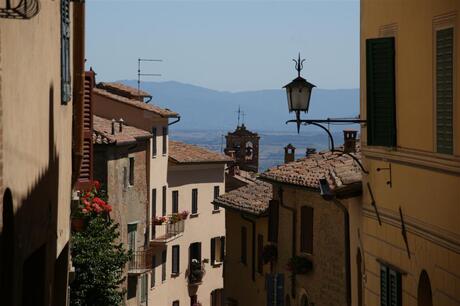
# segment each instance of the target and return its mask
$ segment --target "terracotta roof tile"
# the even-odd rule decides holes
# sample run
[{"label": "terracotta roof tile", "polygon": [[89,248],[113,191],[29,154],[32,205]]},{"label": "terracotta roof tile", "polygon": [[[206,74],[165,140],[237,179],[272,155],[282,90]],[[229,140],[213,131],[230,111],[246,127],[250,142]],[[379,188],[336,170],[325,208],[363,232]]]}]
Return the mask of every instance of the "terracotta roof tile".
[{"label": "terracotta roof tile", "polygon": [[[262,179],[271,181],[291,184],[317,189],[319,188],[319,179],[325,178],[328,182],[331,189],[339,189],[355,183],[361,182],[362,178],[361,169],[356,161],[351,157],[338,152],[325,151],[325,152],[314,153],[309,156],[290,163],[277,166],[269,169],[260,175]],[[358,153],[351,153],[360,160],[361,154],[358,146]]]},{"label": "terracotta roof tile", "polygon": [[110,120],[93,115],[93,144],[116,144],[118,145],[131,143],[136,141],[139,139],[144,139],[152,137],[149,132],[130,126],[124,124],[121,133],[119,131],[119,122],[116,122],[115,127],[116,134],[112,135],[112,121]]},{"label": "terracotta roof tile", "polygon": [[149,103],[145,103],[135,99],[131,99],[126,97],[115,94],[100,88],[94,88],[93,91],[94,94],[100,95],[113,100],[123,103],[145,110],[152,112],[162,117],[178,117],[179,114],[170,110],[166,108],[162,108],[153,105]]},{"label": "terracotta roof tile", "polygon": [[172,162],[179,163],[226,163],[232,161],[229,157],[223,154],[206,149],[198,146],[175,141],[169,141],[169,158]]},{"label": "terracotta roof tile", "polygon": [[151,94],[145,91],[139,90],[138,89],[121,83],[115,82],[101,82],[97,84],[97,87],[118,95],[124,96],[128,98],[136,98],[151,97]]},{"label": "terracotta roof tile", "polygon": [[225,208],[226,207],[253,214],[260,215],[266,212],[269,207],[269,202],[272,198],[272,185],[260,180],[255,180],[255,181],[247,185],[231,191],[220,196],[215,199],[214,203]]}]

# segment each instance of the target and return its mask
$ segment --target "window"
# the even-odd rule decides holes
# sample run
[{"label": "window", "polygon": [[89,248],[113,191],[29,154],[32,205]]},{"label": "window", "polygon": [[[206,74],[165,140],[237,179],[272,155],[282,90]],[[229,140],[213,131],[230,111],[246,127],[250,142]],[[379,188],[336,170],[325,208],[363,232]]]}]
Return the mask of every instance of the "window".
[{"label": "window", "polygon": [[147,290],[148,286],[147,281],[147,274],[143,274],[141,277],[141,281],[140,296],[140,301],[141,303],[145,303],[147,300]]},{"label": "window", "polygon": [[166,266],[167,256],[167,252],[165,249],[162,253],[162,281],[165,281],[166,279]]},{"label": "window", "polygon": [[211,239],[211,263],[212,265],[220,263],[224,261],[225,247],[225,237],[216,237]]},{"label": "window", "polygon": [[374,146],[396,147],[396,119],[395,84],[395,60],[394,37],[385,37],[387,38],[369,39],[366,42],[366,54],[367,106],[367,145]]},{"label": "window", "polygon": [[70,25],[70,0],[61,0],[61,101],[65,104],[71,100],[71,71],[70,48],[70,36],[71,32]]},{"label": "window", "polygon": [[301,206],[301,233],[300,237],[301,241],[300,250],[306,253],[313,254],[313,208],[306,206]]},{"label": "window", "polygon": [[279,214],[279,202],[275,200],[271,200],[269,204],[269,212],[268,237],[268,241],[272,242],[277,243],[278,239],[278,234]]},{"label": "window", "polygon": [[179,207],[179,193],[176,189],[176,191],[172,191],[172,213],[178,213]]},{"label": "window", "polygon": [[380,306],[402,306],[401,283],[401,274],[397,271],[396,271],[389,267],[381,263],[380,268]]},{"label": "window", "polygon": [[211,292],[211,306],[224,306],[224,298],[223,289],[216,289]]},{"label": "window", "polygon": [[417,292],[417,306],[433,306],[431,283],[428,275],[426,271],[424,270],[423,270],[420,276],[419,281]]},{"label": "window", "polygon": [[156,257],[154,254],[152,257],[152,265],[151,278],[151,282],[150,284],[151,288],[155,287],[156,277],[155,272],[156,274]]},{"label": "window", "polygon": [[174,301],[173,300],[172,306],[179,306],[180,305],[178,300]]},{"label": "window", "polygon": [[162,136],[163,140],[162,145],[163,146],[162,148],[162,152],[164,155],[167,154],[167,141],[168,129],[167,127],[163,127],[163,134]]},{"label": "window", "polygon": [[151,200],[151,210],[152,208],[151,217],[152,217],[151,224],[151,237],[154,238],[155,236],[155,225],[153,221],[155,220],[157,212],[156,211],[157,194],[156,189],[152,189]]},{"label": "window", "polygon": [[134,157],[130,157],[129,160],[129,175],[128,177],[129,185],[132,186],[134,185]]},{"label": "window", "polygon": [[162,216],[166,216],[166,200],[167,202],[166,196],[167,198],[166,191],[166,186],[163,186],[162,189]]},{"label": "window", "polygon": [[[215,199],[219,196],[220,192],[220,186],[214,186],[214,199]],[[218,205],[214,205],[214,209],[213,207],[214,210],[219,210],[219,206]]]},{"label": "window", "polygon": [[193,190],[192,188],[192,214],[197,214],[198,212],[198,189],[194,188]]},{"label": "window", "polygon": [[246,265],[247,263],[247,228],[245,227],[241,227],[241,262]]},{"label": "window", "polygon": [[453,154],[453,79],[454,45],[454,32],[453,28],[448,28],[436,31],[436,80],[436,137],[437,153]]},{"label": "window", "polygon": [[129,250],[135,251],[136,247],[136,240],[137,224],[128,224],[128,246]]},{"label": "window", "polygon": [[175,245],[173,246],[172,247],[172,274],[176,275],[180,273],[180,247],[179,245]]},{"label": "window", "polygon": [[152,128],[152,157],[156,157],[157,153],[157,128],[153,127],[155,128]]},{"label": "window", "polygon": [[258,234],[257,241],[257,254],[258,262],[257,269],[258,273],[263,274],[263,264],[264,266],[263,257],[263,251],[264,247],[263,236],[264,235]]},{"label": "window", "polygon": [[[284,274],[267,274],[266,277],[266,287],[267,305],[283,305],[284,295],[285,297],[284,290]],[[305,306],[309,306],[306,303]],[[305,304],[301,304],[302,306]]]}]

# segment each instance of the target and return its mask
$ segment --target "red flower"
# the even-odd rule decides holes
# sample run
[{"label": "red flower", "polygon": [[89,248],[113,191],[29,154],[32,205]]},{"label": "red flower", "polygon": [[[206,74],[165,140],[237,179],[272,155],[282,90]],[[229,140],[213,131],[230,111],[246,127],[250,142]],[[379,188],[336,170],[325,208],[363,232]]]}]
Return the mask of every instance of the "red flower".
[{"label": "red flower", "polygon": [[100,189],[101,185],[99,181],[98,180],[94,180],[93,182],[93,186],[98,192]]}]

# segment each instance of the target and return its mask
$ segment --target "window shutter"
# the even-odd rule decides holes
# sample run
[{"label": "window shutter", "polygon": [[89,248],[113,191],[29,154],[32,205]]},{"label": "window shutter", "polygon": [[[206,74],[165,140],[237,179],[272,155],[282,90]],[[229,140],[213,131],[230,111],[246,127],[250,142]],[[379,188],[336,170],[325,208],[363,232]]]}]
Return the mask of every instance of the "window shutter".
[{"label": "window shutter", "polygon": [[172,273],[174,274],[178,274],[180,271],[180,247],[179,245],[176,245],[172,246]]},{"label": "window shutter", "polygon": [[278,221],[279,215],[278,217],[279,211],[279,202],[276,200],[271,200],[269,204],[269,225],[268,240],[271,242],[277,243],[278,239]]},{"label": "window shutter", "polygon": [[392,306],[401,306],[402,299],[401,292],[401,277],[400,273],[390,269],[389,272],[389,287],[390,291],[389,298],[390,301],[389,305]]},{"label": "window shutter", "polygon": [[157,196],[156,193],[156,189],[152,189],[151,200],[152,212],[151,221],[150,219],[151,233],[151,237],[152,239],[155,238],[155,225],[154,221],[156,217],[157,213],[156,206],[156,200]]},{"label": "window shutter", "polygon": [[162,216],[166,216],[166,201],[167,203],[166,195],[167,197],[166,192],[166,186],[163,186],[162,191]]},{"label": "window shutter", "polygon": [[453,27],[436,31],[436,127],[437,153],[453,154],[453,60],[454,44]]},{"label": "window shutter", "polygon": [[313,208],[306,206],[302,206],[301,211],[301,252],[305,252],[311,254],[313,254]]},{"label": "window shutter", "polygon": [[71,86],[70,65],[71,67],[70,58],[70,36],[71,32],[70,25],[70,0],[61,0],[61,101],[65,104],[71,100]]},{"label": "window shutter", "polygon": [[220,248],[221,248],[220,251],[220,261],[223,262],[225,257],[225,237],[221,237],[220,240],[221,241]]},{"label": "window shutter", "polygon": [[[220,187],[218,186],[214,186],[214,199],[215,199],[219,196],[220,192]],[[218,210],[219,208],[219,206],[218,205],[214,205],[214,210]]]},{"label": "window shutter", "polygon": [[132,186],[134,185],[134,174],[135,168],[134,161],[135,163],[134,157],[130,157],[129,160],[129,185]]},{"label": "window shutter", "polygon": [[392,147],[396,147],[396,116],[395,93],[395,60],[394,37],[385,37],[387,38],[369,39],[366,41],[367,103],[367,129],[368,137],[367,141],[368,145],[374,145]]},{"label": "window shutter", "polygon": [[388,269],[386,266],[382,265],[380,267],[380,305],[383,306],[390,306],[388,299],[389,288],[388,287]]},{"label": "window shutter", "polygon": [[211,238],[211,264],[215,264],[216,247],[216,242],[215,238]]},{"label": "window shutter", "polygon": [[155,157],[157,154],[157,128],[152,128],[152,157]]},{"label": "window shutter", "polygon": [[152,263],[151,280],[151,287],[154,287],[155,286],[156,276],[155,278],[156,268],[156,257],[154,254],[152,257]]},{"label": "window shutter", "polygon": [[178,213],[179,207],[178,208],[179,204],[178,202],[179,200],[179,194],[177,190],[172,192],[172,213]]},{"label": "window shutter", "polygon": [[162,149],[162,153],[165,154],[167,153],[167,139],[168,129],[167,127],[163,127],[163,137],[162,135],[163,140]]},{"label": "window shutter", "polygon": [[198,189],[192,189],[192,214],[196,214],[198,211]]},{"label": "window shutter", "polygon": [[276,305],[279,306],[283,306],[284,304],[284,275],[282,274],[277,274],[276,277]]},{"label": "window shutter", "polygon": [[165,281],[166,279],[166,266],[167,256],[167,252],[165,249],[162,253],[162,281]]}]

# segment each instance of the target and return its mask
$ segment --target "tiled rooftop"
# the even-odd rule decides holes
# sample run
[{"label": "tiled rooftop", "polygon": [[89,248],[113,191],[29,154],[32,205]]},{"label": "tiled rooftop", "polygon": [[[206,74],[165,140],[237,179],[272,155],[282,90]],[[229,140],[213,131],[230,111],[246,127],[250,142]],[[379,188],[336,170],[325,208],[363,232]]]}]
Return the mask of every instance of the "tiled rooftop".
[{"label": "tiled rooftop", "polygon": [[98,88],[94,88],[93,91],[94,94],[99,95],[123,103],[145,110],[152,112],[162,117],[178,117],[179,114],[170,110],[166,108],[161,108],[157,106],[134,99],[132,99],[119,95],[110,92],[104,89]]},{"label": "tiled rooftop", "polygon": [[[361,169],[356,161],[350,156],[337,152],[326,151],[324,152],[314,153],[307,157],[302,158],[293,162],[277,166],[269,169],[260,175],[261,178],[266,180],[317,189],[319,188],[319,179],[326,178],[332,190],[342,188],[352,184],[360,182],[362,178]],[[360,160],[361,155],[358,147],[358,153],[351,153]]]},{"label": "tiled rooftop", "polygon": [[124,96],[128,98],[151,97],[150,93],[138,89],[121,83],[115,82],[101,82],[96,86],[99,88],[113,93],[119,95]]},{"label": "tiled rooftop", "polygon": [[216,204],[225,208],[226,207],[253,214],[260,215],[266,212],[269,207],[269,202],[272,198],[272,185],[268,183],[258,180],[255,181],[247,185],[231,191],[220,196],[214,200]]},{"label": "tiled rooftop", "polygon": [[223,154],[206,149],[198,146],[175,141],[169,141],[169,158],[172,162],[179,163],[226,163],[232,161],[229,157]]},{"label": "tiled rooftop", "polygon": [[115,122],[115,134],[112,134],[112,121],[108,119],[103,118],[93,115],[93,136],[92,134],[94,144],[125,144],[134,142],[138,139],[144,139],[152,137],[149,132],[124,124],[123,123],[122,132],[119,132],[119,122]]}]

